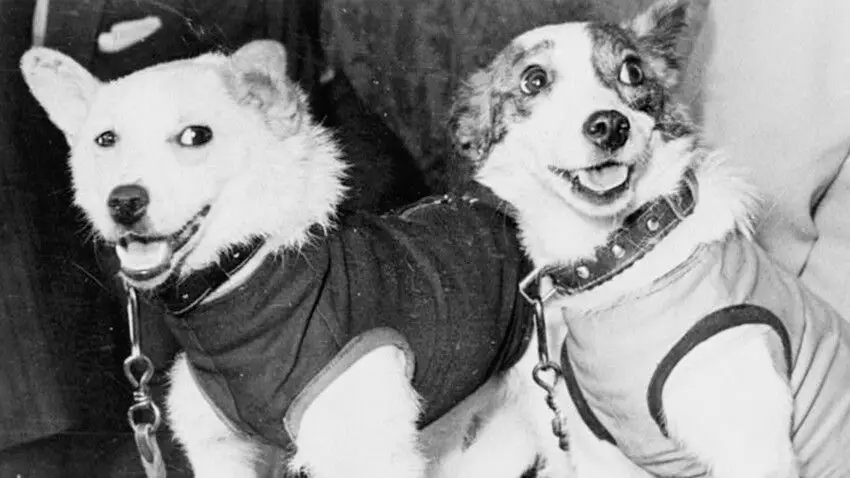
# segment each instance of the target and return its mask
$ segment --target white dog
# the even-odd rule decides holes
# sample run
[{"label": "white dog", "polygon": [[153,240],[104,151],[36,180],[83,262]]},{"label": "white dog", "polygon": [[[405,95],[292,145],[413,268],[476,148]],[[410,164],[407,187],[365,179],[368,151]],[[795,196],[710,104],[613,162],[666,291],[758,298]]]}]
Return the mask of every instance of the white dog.
[{"label": "white dog", "polygon": [[[705,4],[680,0],[662,0],[626,24],[578,23],[547,26],[523,34],[461,89],[451,121],[456,148],[469,161],[476,179],[514,206],[523,244],[540,273],[530,278],[554,284],[554,294],[546,301],[546,315],[563,317],[569,330],[561,358],[572,403],[600,443],[613,443],[634,463],[656,476],[773,477],[850,477],[850,325],[775,263],[749,237],[758,204],[748,183],[702,143],[683,106],[674,97],[696,22],[706,11]],[[586,445],[575,440],[573,457],[578,477],[618,476],[582,452]],[[529,287],[531,292],[545,296],[553,290]],[[571,422],[576,438],[583,424]]]},{"label": "white dog", "polygon": [[[286,78],[285,53],[279,43],[251,42],[229,56],[216,54],[155,66],[104,85],[65,54],[37,47],[22,57],[22,69],[31,90],[69,141],[75,198],[100,239],[113,246],[120,261],[120,274],[129,285],[159,297],[171,312],[168,323],[186,351],[175,363],[168,401],[169,420],[198,477],[254,477],[261,443],[290,451],[289,467],[317,477],[421,477],[430,468],[434,474],[463,473],[467,476],[566,476],[567,462],[549,428],[550,413],[530,374],[537,357],[528,310],[516,288],[526,266],[512,223],[486,189],[424,202],[397,218],[356,215],[335,219],[335,208],[345,193],[342,182],[346,167],[328,131],[312,121],[300,90]],[[428,463],[418,431],[478,389],[465,412],[456,412],[434,449],[450,457]],[[487,457],[476,447],[496,440],[482,438],[482,430],[502,430],[518,448],[500,442],[499,457]],[[494,419],[501,408],[515,415]]]}]

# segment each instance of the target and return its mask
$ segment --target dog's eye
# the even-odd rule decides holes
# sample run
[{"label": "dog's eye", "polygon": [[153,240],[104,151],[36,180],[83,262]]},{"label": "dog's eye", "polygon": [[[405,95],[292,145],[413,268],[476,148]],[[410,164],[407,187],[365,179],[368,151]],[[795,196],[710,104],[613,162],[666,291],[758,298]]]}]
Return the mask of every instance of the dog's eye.
[{"label": "dog's eye", "polygon": [[96,145],[102,148],[108,148],[113,147],[116,143],[118,138],[116,133],[112,130],[108,130],[103,132],[96,137],[94,141]]},{"label": "dog's eye", "polygon": [[635,86],[641,84],[644,79],[644,73],[640,65],[640,61],[635,57],[628,58],[622,63],[619,74],[619,81],[626,85]]},{"label": "dog's eye", "polygon": [[531,65],[524,70],[521,76],[520,88],[523,94],[532,96],[537,94],[550,83],[547,72],[541,67],[537,65]]},{"label": "dog's eye", "polygon": [[212,140],[213,134],[212,130],[206,126],[193,125],[185,128],[178,134],[177,141],[181,146],[192,147],[202,146]]}]

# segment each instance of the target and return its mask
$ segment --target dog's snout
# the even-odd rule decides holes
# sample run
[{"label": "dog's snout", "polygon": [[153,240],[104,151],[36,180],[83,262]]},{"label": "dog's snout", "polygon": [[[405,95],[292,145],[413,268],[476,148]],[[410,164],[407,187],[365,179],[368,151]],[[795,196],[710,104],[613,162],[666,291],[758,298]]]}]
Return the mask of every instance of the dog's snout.
[{"label": "dog's snout", "polygon": [[613,151],[620,148],[625,144],[629,137],[630,125],[628,118],[624,115],[614,110],[605,110],[593,113],[584,124],[583,129],[583,133],[592,143],[601,148],[609,151]]},{"label": "dog's snout", "polygon": [[110,215],[116,223],[129,227],[137,223],[145,214],[150,201],[148,192],[144,187],[134,184],[127,184],[116,187],[112,190],[108,198],[107,203]]}]

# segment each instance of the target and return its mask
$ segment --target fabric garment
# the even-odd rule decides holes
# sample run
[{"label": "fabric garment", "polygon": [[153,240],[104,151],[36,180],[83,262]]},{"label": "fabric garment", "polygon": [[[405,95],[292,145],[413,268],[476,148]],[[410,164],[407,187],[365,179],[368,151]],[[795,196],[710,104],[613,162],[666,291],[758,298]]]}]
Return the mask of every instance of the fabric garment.
[{"label": "fabric garment", "polygon": [[731,162],[749,173],[764,201],[764,217],[758,228],[758,241],[785,268],[801,277],[803,281],[840,311],[843,316],[850,317],[850,299],[846,292],[850,283],[847,267],[835,267],[840,264],[850,264],[850,220],[845,211],[850,189],[850,172],[844,165],[850,151],[850,41],[850,3],[842,0],[816,0],[804,2],[793,0],[713,0],[710,4],[710,24],[703,29],[698,56],[689,67],[690,80],[689,95],[695,98],[695,107],[703,109],[703,127],[710,141],[728,154]]},{"label": "fabric garment", "polygon": [[[760,247],[737,235],[728,241],[706,246],[694,254],[689,261],[650,287],[618,303],[615,314],[607,310],[580,317],[565,313],[570,333],[566,341],[564,354],[573,370],[576,383],[591,412],[625,454],[638,465],[658,476],[692,477],[707,476],[705,467],[694,461],[672,440],[662,432],[663,419],[655,420],[651,411],[661,396],[661,390],[650,391],[656,371],[669,358],[671,349],[706,316],[726,307],[744,304],[763,307],[779,320],[776,324],[745,325],[760,328],[779,353],[775,353],[777,373],[786,373],[785,357],[791,360],[790,387],[795,400],[791,434],[801,467],[801,477],[850,476],[850,460],[844,458],[850,446],[850,381],[850,326],[835,310],[780,267]],[[593,430],[593,417],[584,413],[585,420]],[[786,332],[789,346],[781,345]]]},{"label": "fabric garment", "polygon": [[168,325],[187,352],[197,382],[215,407],[241,431],[285,448],[297,432],[301,414],[321,389],[359,358],[380,345],[395,345],[408,352],[412,383],[427,405],[420,423],[423,427],[453,407],[496,373],[512,365],[526,348],[531,329],[528,307],[518,294],[517,284],[529,269],[515,235],[514,225],[508,217],[473,196],[448,196],[420,203],[398,216],[350,215],[341,219],[339,227],[298,250],[267,259],[245,283],[223,297],[201,305],[183,317],[168,316]]}]

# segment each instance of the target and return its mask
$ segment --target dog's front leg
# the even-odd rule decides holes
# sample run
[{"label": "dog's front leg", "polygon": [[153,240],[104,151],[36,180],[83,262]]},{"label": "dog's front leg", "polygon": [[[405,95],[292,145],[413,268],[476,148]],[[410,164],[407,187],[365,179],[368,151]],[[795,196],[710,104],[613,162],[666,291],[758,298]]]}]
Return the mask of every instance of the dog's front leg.
[{"label": "dog's front leg", "polygon": [[567,428],[569,432],[570,444],[569,454],[576,478],[651,478],[652,476],[632,462],[615,446],[597,438],[587,426],[581,417],[570,399],[567,398],[563,401],[564,405],[563,410],[567,420]]},{"label": "dog's front leg", "polygon": [[793,399],[783,366],[777,367],[779,350],[773,332],[761,325],[747,325],[723,332],[699,345],[680,362],[673,371],[663,392],[663,405],[669,433],[709,467],[713,476],[721,478],[798,478],[800,474],[791,438]]},{"label": "dog's front leg", "polygon": [[420,399],[412,387],[406,372],[407,366],[404,353],[395,346],[385,346],[374,350],[357,361],[321,392],[308,407],[303,416],[295,441],[297,450],[291,466],[306,469],[312,478],[373,478],[377,477],[416,478],[423,476],[426,462],[419,448],[416,422],[420,413]]},{"label": "dog's front leg", "polygon": [[227,424],[222,421],[207,400],[195,382],[185,355],[181,353],[171,371],[171,385],[168,396],[168,407],[169,421],[177,440],[185,450],[196,478],[226,477],[231,478],[255,478],[255,467],[259,448],[239,435]]}]

